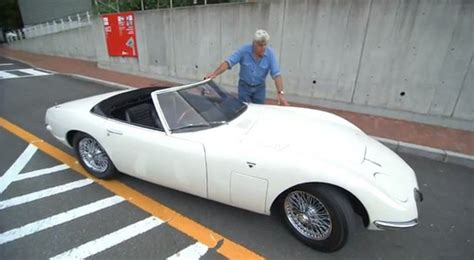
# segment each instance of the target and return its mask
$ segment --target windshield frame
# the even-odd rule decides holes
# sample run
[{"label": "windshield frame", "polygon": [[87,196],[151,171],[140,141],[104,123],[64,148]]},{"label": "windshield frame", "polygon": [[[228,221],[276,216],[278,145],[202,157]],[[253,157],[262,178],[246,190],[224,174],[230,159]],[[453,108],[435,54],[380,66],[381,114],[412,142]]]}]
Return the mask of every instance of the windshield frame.
[{"label": "windshield frame", "polygon": [[[176,92],[178,95],[182,95],[178,92],[181,90],[187,89],[195,87],[206,84],[213,79],[208,79],[201,81],[186,85],[157,90],[150,93],[153,103],[160,119],[162,123],[164,130],[167,135],[190,132],[188,131],[178,131],[171,129],[164,114],[163,109],[160,104],[158,97],[163,94],[172,92]],[[244,102],[244,109],[235,116],[235,117],[225,123],[228,123],[238,117],[242,114],[247,110],[248,104]],[[209,128],[202,128],[195,130],[197,131],[206,130],[214,127],[217,125],[209,125]],[[213,82],[220,90],[221,88],[220,86]],[[192,105],[188,103],[190,106]]]}]

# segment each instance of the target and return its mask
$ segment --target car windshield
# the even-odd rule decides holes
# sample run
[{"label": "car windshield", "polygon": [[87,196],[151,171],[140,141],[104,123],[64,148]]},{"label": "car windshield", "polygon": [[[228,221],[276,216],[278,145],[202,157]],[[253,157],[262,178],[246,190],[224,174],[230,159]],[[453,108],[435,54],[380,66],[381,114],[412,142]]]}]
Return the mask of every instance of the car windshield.
[{"label": "car windshield", "polygon": [[246,110],[247,105],[225,91],[211,81],[206,82],[206,83],[192,87],[166,93],[158,94],[158,100],[166,120],[172,132],[177,132],[192,131],[209,128],[227,123],[237,117]]}]

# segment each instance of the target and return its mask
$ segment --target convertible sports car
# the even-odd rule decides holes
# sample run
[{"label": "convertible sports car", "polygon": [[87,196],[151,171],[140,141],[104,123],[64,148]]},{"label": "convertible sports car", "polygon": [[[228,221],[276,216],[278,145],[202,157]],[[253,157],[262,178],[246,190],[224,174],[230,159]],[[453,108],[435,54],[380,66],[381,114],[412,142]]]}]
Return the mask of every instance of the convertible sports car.
[{"label": "convertible sports car", "polygon": [[414,172],[399,156],[346,120],[330,113],[309,109],[243,103],[208,79],[194,84],[168,88],[149,88],[116,91],[57,105],[48,109],[45,117],[46,127],[58,140],[75,150],[78,160],[90,173],[99,178],[112,178],[120,172],[157,184],[244,209],[267,215],[274,214],[281,215],[288,227],[296,237],[306,244],[320,251],[330,252],[342,248],[355,227],[360,224],[372,230],[414,227],[417,223],[417,201],[422,199]]}]

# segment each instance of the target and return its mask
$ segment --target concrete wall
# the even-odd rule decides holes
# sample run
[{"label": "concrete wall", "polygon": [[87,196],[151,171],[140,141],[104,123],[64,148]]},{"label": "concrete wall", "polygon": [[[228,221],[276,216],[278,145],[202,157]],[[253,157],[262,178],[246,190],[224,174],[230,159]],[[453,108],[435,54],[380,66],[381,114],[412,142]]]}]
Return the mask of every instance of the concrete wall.
[{"label": "concrete wall", "polygon": [[96,51],[96,33],[91,25],[41,36],[17,41],[10,45],[13,49],[18,49],[36,53],[53,55],[95,61],[97,60]]},{"label": "concrete wall", "polygon": [[[367,34],[361,60],[360,70],[353,98],[354,103],[371,105],[413,111],[418,113],[460,118],[474,120],[474,95],[469,100],[465,98],[459,99],[461,90],[467,91],[474,87],[473,82],[465,81],[468,71],[472,69],[472,58],[474,50],[474,1],[437,1],[428,0],[424,1],[373,1]],[[462,106],[468,109],[463,111]]]},{"label": "concrete wall", "polygon": [[[272,37],[271,44],[278,55],[283,73],[286,91],[290,100],[335,108],[375,114],[451,127],[474,130],[474,67],[473,63],[474,43],[474,0],[284,0],[266,1],[262,0],[255,3],[215,5],[137,12],[137,40],[139,59],[115,57],[108,57],[101,21],[97,18],[92,27],[96,48],[96,56],[99,66],[107,68],[165,79],[179,79],[198,80],[213,69],[243,43],[249,42],[256,28],[267,29]],[[220,77],[219,81],[226,85],[236,86],[238,67]],[[62,55],[55,49],[45,49],[41,47],[41,52]],[[273,83],[269,80],[268,89],[271,96],[274,91]],[[74,56],[71,47],[65,47],[67,56]],[[78,57],[85,58],[82,52]]]}]

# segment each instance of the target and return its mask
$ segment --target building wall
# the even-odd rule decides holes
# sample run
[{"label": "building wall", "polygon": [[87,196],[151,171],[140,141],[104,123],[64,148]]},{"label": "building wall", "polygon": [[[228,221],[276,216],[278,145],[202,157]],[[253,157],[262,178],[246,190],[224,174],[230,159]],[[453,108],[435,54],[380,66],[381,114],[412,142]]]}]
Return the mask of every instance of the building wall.
[{"label": "building wall", "polygon": [[91,0],[22,0],[18,0],[18,3],[23,21],[25,26],[32,25],[66,17],[70,15],[74,15],[80,13],[92,10],[92,4]]},{"label": "building wall", "polygon": [[[168,79],[200,80],[242,44],[250,42],[253,33],[257,28],[267,29],[271,37],[271,44],[279,58],[286,91],[290,100],[365,113],[369,113],[451,127],[474,130],[474,71],[473,67],[474,39],[474,0],[275,0],[252,3],[216,5],[136,12],[137,30],[138,59],[108,56],[101,21],[96,19],[91,28],[96,48],[96,59],[100,67]],[[238,71],[237,67],[217,79],[225,85],[236,86]],[[76,50],[61,43],[67,49],[68,57],[74,57]],[[268,79],[268,89],[270,96],[274,94],[273,83]],[[41,49],[45,53],[50,52],[59,56],[57,49]],[[59,33],[56,39],[59,43],[62,36],[67,37],[67,33]],[[78,58],[84,58],[84,53],[77,54]]]}]

